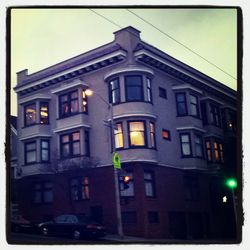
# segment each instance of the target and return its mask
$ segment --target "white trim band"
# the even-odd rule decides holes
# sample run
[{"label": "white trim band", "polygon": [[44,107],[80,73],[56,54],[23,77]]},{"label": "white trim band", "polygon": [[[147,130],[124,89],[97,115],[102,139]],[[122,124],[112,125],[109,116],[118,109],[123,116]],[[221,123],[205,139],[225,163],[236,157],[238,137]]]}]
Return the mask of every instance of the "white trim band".
[{"label": "white trim band", "polygon": [[48,95],[42,94],[37,94],[24,98],[20,99],[18,102],[19,104],[23,104],[28,102],[31,101],[39,99],[49,100],[52,98]]},{"label": "white trim band", "polygon": [[91,128],[92,127],[86,124],[78,124],[71,126],[67,127],[59,128],[53,130],[54,133],[58,133],[69,130],[83,127],[87,128]]},{"label": "white trim band", "polygon": [[32,134],[28,136],[22,137],[21,136],[20,141],[26,140],[39,137],[51,137],[53,136],[49,134],[45,134],[37,133],[36,134]]},{"label": "white trim band", "polygon": [[196,127],[192,126],[188,126],[184,127],[177,127],[176,129],[177,131],[188,130],[195,130],[199,131],[203,133],[206,133],[206,130]]},{"label": "white trim band", "polygon": [[78,79],[79,80],[76,80],[72,82],[70,82],[66,84],[66,83],[62,86],[58,88],[56,88],[52,90],[51,91],[52,94],[57,94],[66,90],[80,86],[84,87],[88,87],[88,84]]}]

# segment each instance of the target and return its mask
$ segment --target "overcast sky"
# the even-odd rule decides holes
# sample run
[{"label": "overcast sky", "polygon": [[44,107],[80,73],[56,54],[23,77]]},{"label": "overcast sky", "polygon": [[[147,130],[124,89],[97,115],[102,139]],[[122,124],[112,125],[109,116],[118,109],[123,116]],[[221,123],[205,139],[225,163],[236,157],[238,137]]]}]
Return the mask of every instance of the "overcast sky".
[{"label": "overcast sky", "polygon": [[[214,64],[232,76],[230,76],[216,68],[192,53],[151,26],[129,12],[125,9],[92,9],[114,22],[112,23],[96,14],[88,9],[12,9],[11,16],[11,75],[12,87],[16,86],[16,72],[27,69],[29,74],[33,73],[47,67],[112,41],[114,39],[113,32],[119,30],[119,26],[123,27],[132,26],[141,31],[141,38],[145,41],[162,50],[168,54],[236,90],[237,55],[237,16],[236,9],[129,9],[131,10],[161,30],[174,38]],[[12,92],[11,98],[12,102],[11,109],[11,113],[16,116],[16,101],[15,94]]]}]

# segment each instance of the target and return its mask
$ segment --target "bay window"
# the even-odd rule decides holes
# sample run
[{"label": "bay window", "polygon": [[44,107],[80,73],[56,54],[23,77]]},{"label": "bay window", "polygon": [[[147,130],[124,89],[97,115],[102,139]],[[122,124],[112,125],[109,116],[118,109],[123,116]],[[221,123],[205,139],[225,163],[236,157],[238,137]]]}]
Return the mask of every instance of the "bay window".
[{"label": "bay window", "polygon": [[50,151],[49,140],[41,140],[41,162],[49,162],[50,158]]},{"label": "bay window", "polygon": [[41,102],[40,105],[40,124],[49,124],[49,106],[48,102]]},{"label": "bay window", "polygon": [[145,125],[144,121],[130,121],[128,122],[129,138],[129,143],[130,147],[142,147],[146,146],[146,136]]},{"label": "bay window", "polygon": [[192,155],[191,146],[190,134],[188,133],[182,133],[184,134],[180,134],[181,148],[182,156],[184,157],[188,157]]},{"label": "bay window", "polygon": [[80,155],[80,133],[78,130],[77,132],[73,132],[68,134],[61,135],[61,156],[62,158],[66,158],[68,157]]},{"label": "bay window", "polygon": [[60,115],[60,117],[66,117],[79,112],[78,96],[78,92],[77,90],[75,91],[64,94],[59,97]]},{"label": "bay window", "polygon": [[176,97],[177,114],[177,116],[183,116],[187,115],[186,97],[185,93],[176,93],[175,97]]},{"label": "bay window", "polygon": [[116,127],[114,130],[115,148],[117,148],[115,149],[122,148],[124,147],[123,136],[123,130],[122,123],[117,123],[116,126]]},{"label": "bay window", "polygon": [[190,115],[197,117],[199,117],[199,111],[198,102],[198,98],[195,96],[191,94],[190,95]]},{"label": "bay window", "polygon": [[201,136],[197,134],[196,133],[194,138],[195,146],[195,156],[198,157],[202,158],[203,156],[203,141],[202,136]]},{"label": "bay window", "polygon": [[116,104],[120,103],[120,92],[119,79],[117,78],[118,79],[111,80],[109,83],[109,102],[113,104]]},{"label": "bay window", "polygon": [[33,104],[29,104],[24,107],[24,114],[25,126],[27,126],[31,125],[36,124],[36,103],[31,103]]},{"label": "bay window", "polygon": [[218,106],[213,104],[210,104],[210,118],[211,124],[212,124],[219,127],[221,126],[220,119],[220,111]]},{"label": "bay window", "polygon": [[152,148],[156,148],[155,132],[155,124],[152,122],[149,123],[150,133],[150,147]]},{"label": "bay window", "polygon": [[143,83],[142,76],[138,75],[135,75],[131,76],[125,76],[125,81],[126,97],[126,101],[144,101],[143,92]]},{"label": "bay window", "polygon": [[28,164],[34,163],[37,162],[37,154],[36,145],[36,141],[31,141],[33,142],[29,142],[25,143],[25,163]]}]

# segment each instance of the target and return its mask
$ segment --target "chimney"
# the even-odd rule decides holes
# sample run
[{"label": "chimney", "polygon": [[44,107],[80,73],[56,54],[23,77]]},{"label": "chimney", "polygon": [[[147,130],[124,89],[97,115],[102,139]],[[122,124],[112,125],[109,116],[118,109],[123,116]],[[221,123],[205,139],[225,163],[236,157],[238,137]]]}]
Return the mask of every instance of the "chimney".
[{"label": "chimney", "polygon": [[23,80],[25,80],[28,76],[28,71],[29,70],[25,69],[24,70],[17,72],[17,84],[22,84]]}]

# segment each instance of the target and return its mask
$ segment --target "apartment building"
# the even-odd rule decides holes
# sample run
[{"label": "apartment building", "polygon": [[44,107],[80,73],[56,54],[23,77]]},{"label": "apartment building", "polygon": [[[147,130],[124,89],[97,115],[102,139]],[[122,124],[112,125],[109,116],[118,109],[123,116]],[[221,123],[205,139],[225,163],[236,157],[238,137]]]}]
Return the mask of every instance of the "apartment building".
[{"label": "apartment building", "polygon": [[[15,89],[18,96],[18,170],[19,209],[23,215],[31,219],[44,220],[63,213],[74,213],[90,215],[105,225],[109,233],[117,233],[115,190],[112,157],[112,132],[114,137],[115,151],[120,155],[122,168],[131,178],[128,189],[122,190],[123,183],[120,179],[120,200],[124,234],[151,238],[198,239],[231,238],[235,236],[235,217],[231,192],[225,189],[222,183],[225,177],[236,175],[236,112],[237,96],[235,91],[181,62],[140,39],[140,31],[130,26],[114,33],[114,41],[105,45],[32,74],[25,70],[17,73],[17,85]],[[116,124],[113,132],[109,126],[111,119]],[[87,96],[86,89],[92,89],[93,95]],[[228,197],[228,203],[222,203],[223,195]]]}]

